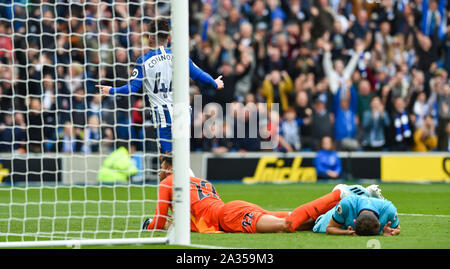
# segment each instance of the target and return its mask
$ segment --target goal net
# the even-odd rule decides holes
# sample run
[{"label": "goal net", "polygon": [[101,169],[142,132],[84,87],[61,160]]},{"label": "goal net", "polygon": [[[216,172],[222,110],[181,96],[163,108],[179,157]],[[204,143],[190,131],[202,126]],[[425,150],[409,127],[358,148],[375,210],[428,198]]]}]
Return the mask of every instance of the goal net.
[{"label": "goal net", "polygon": [[[162,217],[153,216],[158,198],[160,159],[158,124],[149,106],[149,101],[143,89],[129,94],[101,95],[96,85],[119,87],[127,84],[133,76],[132,71],[139,57],[154,49],[149,41],[150,35],[157,39],[157,32],[149,32],[150,21],[157,19],[170,20],[173,35],[170,45],[180,69],[174,71],[173,88],[188,88],[187,68],[188,38],[183,33],[188,14],[187,0],[177,1],[176,7],[167,0],[150,1],[136,0],[96,1],[74,0],[50,1],[12,1],[0,1],[0,247],[59,245],[63,246],[144,243],[189,243],[189,224],[185,221],[190,211],[184,202],[174,210],[173,237],[171,230],[142,230],[144,219]],[[187,172],[181,171],[188,167],[188,138],[183,135],[174,138],[174,158],[175,184],[187,185],[176,178],[187,178]],[[174,96],[174,106],[187,107],[188,91],[178,91],[180,96]],[[186,194],[182,192],[178,199],[186,199]],[[176,14],[178,23],[170,18]],[[177,127],[177,117],[172,122]]]}]

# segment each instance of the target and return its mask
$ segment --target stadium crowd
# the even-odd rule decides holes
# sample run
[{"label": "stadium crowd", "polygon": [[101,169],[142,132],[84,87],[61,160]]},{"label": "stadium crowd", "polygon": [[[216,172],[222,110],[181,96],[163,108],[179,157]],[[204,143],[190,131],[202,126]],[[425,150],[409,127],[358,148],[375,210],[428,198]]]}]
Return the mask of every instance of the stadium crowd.
[{"label": "stadium crowd", "polygon": [[[271,150],[284,152],[345,150],[358,151],[450,151],[450,37],[449,12],[446,0],[384,0],[378,1],[344,0],[190,0],[190,58],[201,68],[215,77],[222,75],[225,88],[219,92],[193,83],[190,88],[191,97],[201,93],[203,105],[214,102],[226,109],[226,103],[236,110],[246,106],[248,111],[234,120],[247,124],[244,138],[225,138],[233,125],[223,122],[223,128],[212,129],[213,137],[191,138],[191,150],[221,153],[229,151],[259,151],[263,137],[251,137],[248,131],[250,115],[262,107],[251,104],[266,103],[269,110],[274,103],[279,104],[279,113],[271,113],[263,126],[270,136],[280,137]],[[141,138],[152,136],[144,93],[122,96],[100,96],[94,85],[99,84],[117,87],[126,84],[136,59],[143,54],[148,43],[148,28],[150,17],[169,15],[170,7],[163,1],[108,1],[0,0],[0,152],[98,152],[101,145],[112,149],[115,139],[131,140],[138,149],[146,150]],[[203,124],[214,114],[205,110],[192,116],[192,128]]]}]

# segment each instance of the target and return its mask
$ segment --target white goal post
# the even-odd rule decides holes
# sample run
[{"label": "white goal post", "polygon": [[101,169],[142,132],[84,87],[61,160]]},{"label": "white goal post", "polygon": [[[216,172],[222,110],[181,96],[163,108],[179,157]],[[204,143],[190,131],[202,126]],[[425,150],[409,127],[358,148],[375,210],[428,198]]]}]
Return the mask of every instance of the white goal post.
[{"label": "white goal post", "polygon": [[190,244],[190,188],[189,180],[190,160],[190,145],[189,141],[190,135],[190,118],[189,95],[188,89],[189,81],[189,67],[188,63],[189,55],[189,18],[188,20],[189,12],[188,0],[177,0],[176,5],[172,4],[172,29],[173,51],[174,56],[173,63],[173,83],[174,91],[173,95],[174,109],[173,144],[173,168],[174,172],[173,195],[174,223],[174,229],[173,238],[169,238],[171,243],[181,245],[186,245]]},{"label": "white goal post", "polygon": [[[67,247],[74,248],[99,245],[160,244],[191,245],[189,186],[190,157],[189,54],[189,0],[140,0],[104,1],[68,1],[61,1],[6,4],[0,1],[0,28],[5,25],[0,36],[10,38],[13,46],[11,51],[0,46],[0,87],[11,84],[11,98],[23,100],[24,108],[13,101],[8,111],[0,107],[0,115],[12,116],[12,124],[0,125],[0,133],[5,130],[12,132],[11,142],[0,140],[0,145],[11,149],[0,153],[0,248],[33,247]],[[66,94],[58,92],[58,83],[79,84],[85,89],[83,96],[94,98],[98,93],[87,92],[86,87],[96,79],[89,76],[85,70],[77,79],[73,73],[78,66],[95,68],[133,65],[137,62],[128,55],[125,63],[116,61],[114,53],[121,49],[113,45],[119,42],[131,43],[122,37],[128,34],[131,40],[136,32],[128,33],[101,31],[99,25],[102,20],[109,20],[112,25],[117,18],[119,27],[129,29],[136,26],[143,31],[136,34],[151,34],[144,24],[159,18],[170,19],[171,31],[170,47],[173,55],[173,116],[172,120],[173,166],[174,176],[172,206],[173,222],[168,231],[159,230],[142,231],[142,223],[147,217],[158,218],[153,216],[158,198],[160,153],[147,149],[146,142],[159,143],[159,137],[148,138],[145,134],[137,138],[128,133],[129,139],[119,137],[119,131],[130,130],[139,125],[127,118],[123,122],[115,113],[113,117],[112,135],[100,136],[99,141],[109,145],[124,143],[130,147],[134,141],[144,144],[134,157],[128,147],[131,163],[141,162],[127,182],[100,182],[95,176],[112,153],[101,148],[96,153],[84,150],[85,138],[77,136],[73,141],[82,144],[79,152],[64,152],[63,137],[67,122],[80,130],[84,136],[90,123],[88,115],[94,108],[88,107],[88,101],[83,101],[86,111],[81,108],[65,109],[56,101],[55,115],[68,112],[68,121],[47,125],[45,105],[51,103],[44,92],[40,94],[32,91],[33,83],[46,87],[46,82],[50,80],[56,85],[55,100],[60,97],[70,100],[80,94],[76,89]],[[145,132],[148,125],[155,126],[149,117],[145,107],[135,108],[131,103],[128,108],[108,107],[98,104],[98,110],[118,111],[130,116],[136,110],[142,114],[142,131]],[[61,51],[68,54],[79,53],[85,62],[79,65],[72,61],[72,54],[69,62],[48,62],[46,58],[38,56],[47,53],[59,58]],[[99,11],[101,5],[111,5],[110,18],[89,17],[88,8],[95,4]],[[69,70],[67,76],[60,80],[44,76],[42,69],[48,67],[54,70],[57,78],[60,66]],[[50,21],[50,28],[57,29],[59,23],[66,23],[70,33],[53,33],[53,37],[44,31],[45,20]],[[79,32],[78,29],[94,29],[98,30],[98,43],[94,48],[86,41],[91,32]],[[114,59],[111,63],[93,62],[89,55],[93,52],[97,53],[99,58],[104,54],[112,54]],[[61,35],[71,39],[81,39],[79,48],[59,41]],[[102,35],[123,40],[109,43],[110,47],[100,46]],[[72,18],[72,7],[83,9],[84,18]],[[17,57],[1,58],[6,53],[22,53],[26,64]],[[30,121],[30,112],[39,115],[42,126]],[[74,113],[82,113],[85,126],[76,123]],[[25,115],[25,126],[21,126],[15,117],[16,113]],[[14,130],[24,128],[25,138],[20,140]],[[144,48],[124,47],[128,51],[144,53]],[[53,140],[45,134],[48,130],[59,132]],[[137,17],[126,18],[131,5]],[[56,15],[64,8],[69,17],[60,18]],[[41,99],[39,108],[32,107],[32,99]],[[41,141],[32,140],[33,135],[41,132]],[[31,151],[31,143],[40,143],[39,149]],[[43,44],[50,39],[56,43],[48,48]],[[158,14],[159,3],[163,7],[165,16]],[[41,28],[32,34],[30,24]],[[25,12],[18,15],[12,11],[15,7]],[[145,5],[154,5],[155,11],[144,9]],[[131,97],[126,95],[118,96],[130,103]],[[11,18],[3,17],[3,10],[10,12]],[[79,25],[76,32],[70,32],[74,25]],[[110,126],[100,119],[99,126]],[[39,76],[31,76],[30,72],[41,72]],[[29,14],[27,10],[34,10],[36,14]],[[145,93],[138,93],[144,101]],[[50,143],[57,149],[50,151]],[[132,78],[131,67],[127,76]],[[45,14],[49,9],[53,15]],[[24,85],[21,93],[19,85]],[[29,128],[38,130],[33,133]],[[25,32],[21,27],[25,24]],[[117,9],[112,6],[119,5]]]}]

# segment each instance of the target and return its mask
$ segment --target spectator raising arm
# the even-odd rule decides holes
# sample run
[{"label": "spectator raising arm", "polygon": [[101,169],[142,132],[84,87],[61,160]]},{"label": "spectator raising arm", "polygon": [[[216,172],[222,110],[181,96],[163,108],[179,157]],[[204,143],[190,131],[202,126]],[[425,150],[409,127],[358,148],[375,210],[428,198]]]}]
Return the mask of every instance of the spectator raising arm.
[{"label": "spectator raising arm", "polygon": [[355,47],[356,53],[354,53],[347,65],[344,67],[342,60],[336,60],[334,66],[333,66],[331,50],[333,46],[328,42],[324,40],[323,47],[325,52],[323,58],[323,64],[324,72],[326,76],[330,82],[330,91],[334,94],[336,94],[340,86],[346,82],[350,78],[357,66],[357,64],[361,54],[364,50],[365,46],[363,41],[357,40]]}]

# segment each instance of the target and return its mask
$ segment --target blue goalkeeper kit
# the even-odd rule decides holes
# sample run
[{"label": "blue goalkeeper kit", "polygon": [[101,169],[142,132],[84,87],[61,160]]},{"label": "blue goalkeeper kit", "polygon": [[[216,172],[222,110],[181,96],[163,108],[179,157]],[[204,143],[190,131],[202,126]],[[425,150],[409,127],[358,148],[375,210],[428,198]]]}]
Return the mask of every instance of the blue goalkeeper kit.
[{"label": "blue goalkeeper kit", "polygon": [[[162,46],[155,50],[152,50],[138,58],[135,66],[132,72],[129,84],[116,88],[110,88],[110,94],[126,94],[139,92],[142,87],[147,95],[151,106],[151,116],[153,123],[158,128],[155,128],[156,136],[159,139],[162,152],[167,153],[172,151],[172,129],[171,131],[173,112],[172,85],[172,54],[170,49]],[[189,76],[195,81],[211,87],[217,88],[217,84],[211,76],[200,69],[189,58]],[[185,89],[180,89],[188,91],[188,87]]]},{"label": "blue goalkeeper kit", "polygon": [[352,195],[343,198],[335,207],[319,217],[316,221],[312,231],[319,233],[326,233],[326,228],[332,217],[336,223],[342,224],[342,229],[347,229],[350,225],[354,230],[354,221],[362,210],[368,210],[374,212],[378,217],[380,224],[380,234],[381,234],[384,226],[390,221],[391,223],[390,227],[395,228],[399,225],[399,221],[396,207],[389,201],[376,198]]}]

